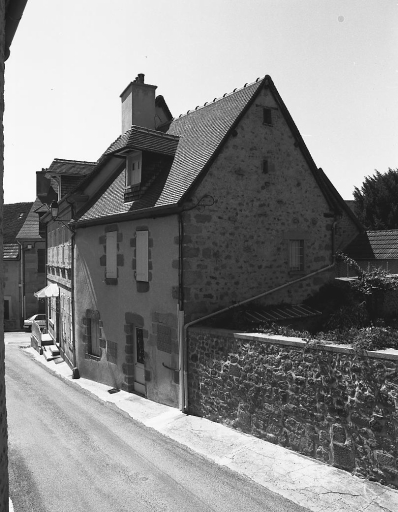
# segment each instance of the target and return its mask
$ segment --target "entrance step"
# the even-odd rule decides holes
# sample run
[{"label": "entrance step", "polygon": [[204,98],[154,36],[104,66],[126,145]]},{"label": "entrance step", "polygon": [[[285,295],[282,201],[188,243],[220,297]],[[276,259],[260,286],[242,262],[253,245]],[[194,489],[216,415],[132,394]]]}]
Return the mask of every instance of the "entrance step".
[{"label": "entrance step", "polygon": [[50,345],[50,346],[43,347],[43,354],[47,361],[53,360],[54,359],[60,357],[60,353],[58,348],[54,345]]}]

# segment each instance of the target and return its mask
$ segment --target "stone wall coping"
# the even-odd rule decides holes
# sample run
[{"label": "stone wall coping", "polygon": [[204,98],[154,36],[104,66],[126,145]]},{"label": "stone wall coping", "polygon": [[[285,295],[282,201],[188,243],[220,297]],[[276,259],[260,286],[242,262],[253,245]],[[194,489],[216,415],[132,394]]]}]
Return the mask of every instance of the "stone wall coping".
[{"label": "stone wall coping", "polygon": [[[194,326],[189,328],[189,330],[199,332],[211,333],[226,337],[231,337],[255,341],[260,340],[271,343],[300,348],[304,348],[308,343],[301,338],[259,333],[250,333],[237,331],[226,329],[215,328],[200,326]],[[369,357],[377,359],[385,359],[394,361],[398,361],[398,350],[390,348],[377,351],[365,351],[364,354]],[[355,350],[351,346],[335,344],[328,342],[323,342],[315,347],[327,351],[348,354],[354,354]]]}]

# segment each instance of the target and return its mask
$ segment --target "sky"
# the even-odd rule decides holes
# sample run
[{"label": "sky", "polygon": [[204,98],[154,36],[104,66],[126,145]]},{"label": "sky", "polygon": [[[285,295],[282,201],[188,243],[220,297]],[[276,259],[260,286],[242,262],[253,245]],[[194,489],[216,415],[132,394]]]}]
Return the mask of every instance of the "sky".
[{"label": "sky", "polygon": [[355,187],[361,187],[365,177],[398,166],[398,0],[111,0],[29,0],[12,45],[5,73],[5,165],[4,192],[5,204],[34,201],[36,171],[49,167],[54,158],[96,161],[121,132],[121,92],[140,73],[145,73],[145,82],[158,86],[156,93],[163,95],[174,117],[268,74],[273,80],[318,167],[323,169],[344,199],[351,199]]}]

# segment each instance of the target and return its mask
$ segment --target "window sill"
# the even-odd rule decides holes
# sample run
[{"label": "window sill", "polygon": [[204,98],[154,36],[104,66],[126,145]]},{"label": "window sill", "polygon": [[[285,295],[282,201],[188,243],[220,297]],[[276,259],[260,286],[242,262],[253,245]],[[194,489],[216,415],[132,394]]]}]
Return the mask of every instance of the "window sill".
[{"label": "window sill", "polygon": [[101,360],[101,356],[94,355],[92,354],[86,353],[85,356],[86,359],[88,359],[96,361],[100,362],[99,361]]}]

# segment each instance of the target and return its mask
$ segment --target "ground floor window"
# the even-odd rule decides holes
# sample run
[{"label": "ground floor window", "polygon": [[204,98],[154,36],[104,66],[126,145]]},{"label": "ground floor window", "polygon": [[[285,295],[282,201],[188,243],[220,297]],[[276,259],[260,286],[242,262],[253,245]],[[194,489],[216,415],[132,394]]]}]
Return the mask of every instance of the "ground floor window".
[{"label": "ground floor window", "polygon": [[101,356],[100,339],[100,327],[99,322],[100,318],[98,310],[87,310],[86,313],[85,325],[86,329],[86,337],[87,354],[99,357]]},{"label": "ground floor window", "polygon": [[10,319],[11,311],[11,299],[9,298],[4,298],[4,320],[8,320]]}]

